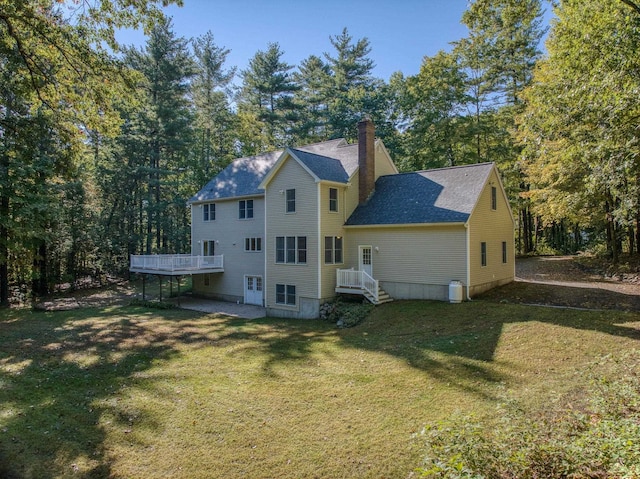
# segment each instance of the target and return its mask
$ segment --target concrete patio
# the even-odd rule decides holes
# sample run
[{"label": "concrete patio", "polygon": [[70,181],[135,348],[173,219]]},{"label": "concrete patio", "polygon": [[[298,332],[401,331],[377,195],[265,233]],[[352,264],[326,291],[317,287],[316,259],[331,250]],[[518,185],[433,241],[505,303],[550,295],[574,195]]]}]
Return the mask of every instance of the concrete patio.
[{"label": "concrete patio", "polygon": [[263,307],[252,305],[212,300],[208,299],[181,296],[179,300],[179,305],[177,298],[172,298],[170,301],[179,307],[185,309],[208,313],[217,313],[240,318],[253,319],[262,318],[266,316],[266,309]]}]

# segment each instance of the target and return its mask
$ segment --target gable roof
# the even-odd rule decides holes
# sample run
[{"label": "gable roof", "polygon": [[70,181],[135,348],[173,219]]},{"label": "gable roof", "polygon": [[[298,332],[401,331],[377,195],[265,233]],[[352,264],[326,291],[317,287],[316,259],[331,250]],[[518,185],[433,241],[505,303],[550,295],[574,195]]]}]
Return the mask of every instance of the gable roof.
[{"label": "gable roof", "polygon": [[375,190],[367,202],[357,207],[347,221],[346,226],[454,223],[463,223],[468,220],[491,173],[495,167],[493,163],[478,164],[383,176],[376,181]]},{"label": "gable roof", "polygon": [[358,144],[348,144],[345,139],[339,139],[287,149],[281,156],[271,170],[264,178],[259,187],[265,188],[287,159],[291,158],[299,163],[313,178],[316,182],[323,181],[337,182],[347,184],[351,175],[358,169]]},{"label": "gable roof", "polygon": [[[358,143],[349,144],[344,138],[340,138],[283,150],[279,150],[259,155],[237,159],[232,162],[188,201],[188,204],[247,196],[256,196],[264,194],[264,187],[275,174],[286,158],[291,157],[297,161],[313,176],[316,181],[328,181],[346,184],[358,168]],[[380,140],[376,140],[376,145],[381,144]]]},{"label": "gable roof", "polygon": [[299,149],[292,149],[287,150],[307,168],[315,177],[316,181],[330,181],[344,183],[348,183],[349,177],[342,163],[336,159],[309,152]]},{"label": "gable roof", "polygon": [[197,193],[187,202],[190,203],[237,197],[259,195],[264,193],[258,187],[261,182],[282,154],[282,150],[272,152],[254,156],[236,159],[210,181]]}]

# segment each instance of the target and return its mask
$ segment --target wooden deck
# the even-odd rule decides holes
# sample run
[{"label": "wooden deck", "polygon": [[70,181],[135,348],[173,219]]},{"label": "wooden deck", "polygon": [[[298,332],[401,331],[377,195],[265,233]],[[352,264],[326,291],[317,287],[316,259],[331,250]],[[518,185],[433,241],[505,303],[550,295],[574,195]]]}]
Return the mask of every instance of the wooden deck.
[{"label": "wooden deck", "polygon": [[175,255],[131,255],[129,271],[137,273],[172,276],[176,276],[213,273],[220,273],[224,272],[224,260],[223,255],[209,256]]}]

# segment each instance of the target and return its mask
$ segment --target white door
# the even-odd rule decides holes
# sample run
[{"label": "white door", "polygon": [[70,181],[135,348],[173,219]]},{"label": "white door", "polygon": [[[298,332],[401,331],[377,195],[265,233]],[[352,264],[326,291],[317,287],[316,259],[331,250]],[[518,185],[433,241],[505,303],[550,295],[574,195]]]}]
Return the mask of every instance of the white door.
[{"label": "white door", "polygon": [[263,305],[263,285],[261,276],[245,276],[245,298],[244,300],[245,304]]},{"label": "white door", "polygon": [[359,270],[365,271],[368,275],[373,277],[372,268],[372,246],[367,246],[359,245]]}]

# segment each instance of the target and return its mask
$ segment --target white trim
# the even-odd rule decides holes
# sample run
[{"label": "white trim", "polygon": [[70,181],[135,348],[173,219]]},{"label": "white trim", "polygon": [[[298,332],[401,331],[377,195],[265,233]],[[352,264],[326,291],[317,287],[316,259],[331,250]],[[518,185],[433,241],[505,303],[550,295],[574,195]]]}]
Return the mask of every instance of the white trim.
[{"label": "white trim", "polygon": [[471,300],[469,293],[470,293],[471,279],[471,265],[470,238],[471,234],[470,233],[470,225],[466,223],[465,227],[466,231],[466,262],[467,298],[469,300]]},{"label": "white trim", "polygon": [[[265,284],[264,279],[262,275],[254,274],[245,274],[243,277],[243,300],[244,304],[250,304],[264,306],[265,300]],[[261,282],[261,290],[260,288],[261,296],[261,302],[259,303],[247,302],[247,278],[251,277],[254,278],[254,291],[256,291],[255,286],[255,279],[260,278]]]},{"label": "white trim", "polygon": [[258,194],[244,195],[240,196],[236,196],[217,198],[198,200],[187,204],[190,206],[201,206],[206,203],[210,203],[214,202],[217,203],[219,202],[236,201],[244,199],[261,198],[265,196],[263,192]]},{"label": "white trim", "polygon": [[344,225],[343,228],[355,229],[378,228],[398,228],[421,227],[437,227],[450,226],[454,227],[467,226],[467,222],[441,222],[439,223],[423,223],[383,224],[359,225]]},{"label": "white trim", "polygon": [[363,271],[367,272],[363,269],[362,254],[364,249],[367,248],[370,250],[370,271],[366,273],[373,278],[373,249],[372,245],[358,245],[358,269],[359,271]]},{"label": "white trim", "polygon": [[290,148],[286,148],[283,152],[269,172],[258,186],[259,189],[265,189],[279,170],[283,165],[287,158],[292,157],[316,182],[321,181],[303,162],[299,160]]}]

